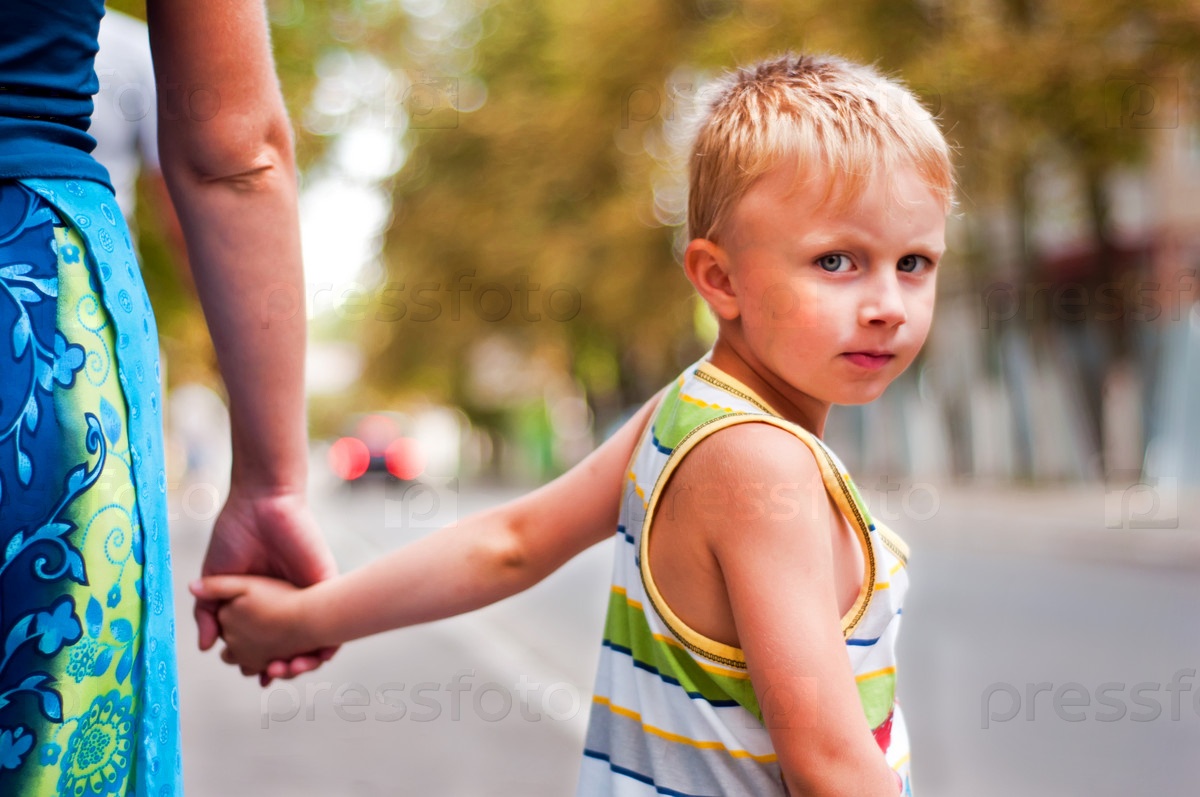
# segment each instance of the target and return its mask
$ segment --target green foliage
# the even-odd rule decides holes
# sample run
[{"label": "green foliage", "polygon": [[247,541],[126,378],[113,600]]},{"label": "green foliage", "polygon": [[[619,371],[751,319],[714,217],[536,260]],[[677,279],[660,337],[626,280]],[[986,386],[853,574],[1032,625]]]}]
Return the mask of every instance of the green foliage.
[{"label": "green foliage", "polygon": [[[1121,121],[1129,79],[1148,81],[1185,96],[1200,43],[1200,17],[1187,0],[1046,0],[901,0],[613,0],[609,2],[442,0],[271,0],[268,4],[281,80],[297,129],[301,167],[319,169],[335,135],[307,124],[323,58],[334,52],[369,53],[387,68],[432,92],[434,105],[457,90],[459,105],[393,128],[404,140],[407,162],[387,184],[395,214],[384,240],[385,283],[398,287],[406,312],[342,325],[342,334],[361,340],[371,356],[365,381],[379,394],[414,390],[472,407],[466,355],[479,340],[502,335],[527,351],[552,351],[598,399],[637,399],[703,350],[690,289],[678,266],[677,198],[670,199],[672,160],[667,138],[690,92],[705,76],[787,50],[838,52],[903,77],[938,115],[956,148],[967,246],[954,264],[982,281],[996,266],[979,220],[987,208],[1015,206],[1025,222],[1041,200],[1029,194],[1025,176],[1037,161],[1054,156],[1092,185],[1116,166],[1144,159],[1152,133]],[[437,317],[426,319],[413,299],[419,285],[436,286]],[[579,308],[568,320],[557,320],[544,303],[555,285],[560,317],[573,291]],[[503,306],[501,291],[483,291],[488,282],[530,302],[493,321]],[[472,273],[471,288],[454,298],[455,275]],[[405,111],[414,111],[412,91],[394,98]],[[1103,207],[1098,206],[1097,235],[1104,235]],[[113,2],[113,7],[137,10],[141,3]]]},{"label": "green foliage", "polygon": [[[450,364],[480,336],[495,332],[559,346],[568,352],[607,350],[642,379],[627,385],[628,397],[667,377],[702,348],[694,332],[689,287],[675,262],[674,229],[655,220],[653,192],[664,168],[662,128],[670,123],[670,86],[786,50],[832,51],[873,63],[905,79],[940,117],[958,151],[960,187],[970,227],[972,210],[1015,202],[1035,213],[1037,197],[1019,196],[1029,164],[1051,152],[1066,152],[1069,169],[1091,176],[1146,155],[1148,131],[1118,126],[1112,118],[1124,76],[1163,76],[1181,83],[1195,54],[1200,20],[1176,0],[1029,3],[1015,0],[970,3],[789,1],[564,3],[560,0],[534,0],[522,3],[494,3],[480,10],[485,35],[475,48],[472,69],[455,77],[480,79],[487,88],[487,102],[478,111],[460,114],[457,127],[408,131],[411,156],[393,184],[396,216],[384,245],[389,279],[447,283],[457,271],[475,269],[477,281],[510,282],[523,273],[540,284],[567,283],[579,290],[580,314],[569,323],[523,322],[514,314],[492,325],[469,315],[425,324],[398,322],[367,329],[376,353],[372,375],[395,387],[417,383],[469,403]],[[965,252],[963,266],[982,280],[996,265],[980,250]],[[385,56],[408,69],[422,68],[400,51]],[[660,93],[658,114],[649,106],[637,87]]]}]

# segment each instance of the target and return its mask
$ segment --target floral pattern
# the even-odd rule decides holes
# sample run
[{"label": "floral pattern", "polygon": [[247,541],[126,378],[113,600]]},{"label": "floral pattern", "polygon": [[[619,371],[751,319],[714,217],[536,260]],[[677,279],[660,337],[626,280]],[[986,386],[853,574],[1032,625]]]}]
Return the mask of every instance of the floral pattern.
[{"label": "floral pattern", "polygon": [[174,795],[180,793],[174,647],[161,449],[155,328],[121,217],[108,207],[113,198],[107,188],[87,181],[0,182],[0,795]]},{"label": "floral pattern", "polygon": [[32,746],[34,737],[28,733],[28,729],[22,726],[12,729],[5,729],[0,732],[0,769],[9,769],[14,770],[21,766],[24,757]]},{"label": "floral pattern", "polygon": [[131,704],[132,698],[114,691],[95,699],[86,715],[71,738],[62,762],[62,774],[58,785],[59,793],[73,797],[99,796],[120,793],[129,771],[133,749],[132,738],[133,721]]}]

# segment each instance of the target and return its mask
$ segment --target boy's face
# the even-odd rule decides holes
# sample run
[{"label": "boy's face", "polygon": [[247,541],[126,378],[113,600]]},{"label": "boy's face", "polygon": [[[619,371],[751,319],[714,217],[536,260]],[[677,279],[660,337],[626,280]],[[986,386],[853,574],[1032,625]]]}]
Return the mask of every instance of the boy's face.
[{"label": "boy's face", "polygon": [[892,173],[890,184],[876,177],[857,202],[822,204],[825,181],[796,182],[791,166],[775,168],[753,186],[734,209],[722,248],[726,254],[730,287],[735,296],[736,320],[724,326],[740,340],[734,343],[756,372],[782,389],[789,387],[825,404],[861,404],[877,398],[891,381],[908,367],[926,340],[934,306],[937,264],[943,254],[946,212],[940,199],[909,166]]}]

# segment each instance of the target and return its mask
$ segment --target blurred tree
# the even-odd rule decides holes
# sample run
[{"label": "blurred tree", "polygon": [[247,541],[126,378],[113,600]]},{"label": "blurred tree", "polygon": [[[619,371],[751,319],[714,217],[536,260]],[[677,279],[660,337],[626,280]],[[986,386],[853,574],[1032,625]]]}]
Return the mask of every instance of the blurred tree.
[{"label": "blurred tree", "polygon": [[[442,128],[409,130],[410,160],[394,182],[396,216],[385,243],[388,278],[412,291],[417,283],[439,286],[442,313],[425,324],[411,317],[371,329],[379,380],[441,391],[469,405],[461,368],[446,366],[473,341],[491,332],[558,343],[570,352],[607,352],[638,377],[624,386],[627,401],[643,394],[698,352],[688,304],[690,292],[672,254],[678,213],[662,209],[661,172],[671,166],[665,133],[703,75],[788,49],[839,52],[902,75],[940,116],[961,153],[960,178],[970,245],[965,266],[982,282],[1000,272],[1028,280],[1039,262],[1026,233],[1040,208],[1028,178],[1037,161],[1064,151],[1089,190],[1093,235],[1102,254],[1109,249],[1108,201],[1103,188],[1110,169],[1145,156],[1147,136],[1109,120],[1124,76],[1178,74],[1197,50],[1198,17],[1180,0],[1030,3],[1024,0],[889,2],[667,0],[582,5],[553,0],[475,6],[482,32],[471,50],[469,70],[439,74],[436,42],[424,67],[412,51],[399,53],[401,66],[426,70],[459,86],[483,84],[487,102]],[[483,320],[465,304],[490,298],[480,287],[490,282],[513,289],[523,278],[544,292],[557,283],[578,291],[580,311],[569,323],[529,319],[515,310],[496,323]],[[997,213],[1015,215],[1017,240],[996,247],[991,220]],[[470,287],[451,313],[448,289],[457,274],[474,274]],[[1096,277],[1111,278],[1112,260],[1101,255]]]},{"label": "blurred tree", "polygon": [[[1172,91],[1177,116],[1200,44],[1200,14],[1189,0],[972,0],[864,0],[612,0],[602,5],[556,0],[330,0],[268,0],[282,84],[296,124],[301,168],[319,169],[346,128],[314,118],[314,101],[333,54],[368,54],[391,75],[378,123],[401,140],[405,165],[383,181],[395,214],[383,240],[384,275],[364,320],[341,324],[341,334],[364,341],[371,364],[364,378],[373,396],[416,392],[459,403],[483,419],[495,412],[471,385],[472,350],[496,336],[562,364],[588,393],[602,425],[707,348],[689,287],[677,264],[684,197],[679,146],[683,116],[706,76],[783,51],[833,51],[905,78],[938,116],[959,154],[962,246],[953,264],[976,291],[997,277],[1017,282],[1043,277],[1032,224],[1049,209],[1032,176],[1052,158],[1084,187],[1094,259],[1089,280],[1110,282],[1117,271],[1108,183],[1113,170],[1145,159],[1151,138],[1129,118],[1143,111],[1140,85]],[[162,280],[155,300],[171,329],[173,287]],[[1122,322],[1088,326],[1120,350]],[[1055,315],[1048,309],[1019,318],[1037,333]],[[142,3],[116,1],[112,5],[137,14]],[[1099,435],[1099,403],[1089,413]]]}]

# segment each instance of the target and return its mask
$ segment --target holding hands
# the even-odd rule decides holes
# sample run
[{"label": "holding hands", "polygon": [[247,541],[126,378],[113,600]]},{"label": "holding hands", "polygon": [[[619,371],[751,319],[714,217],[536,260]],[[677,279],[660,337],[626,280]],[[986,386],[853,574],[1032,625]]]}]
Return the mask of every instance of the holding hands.
[{"label": "holding hands", "polygon": [[[225,648],[220,655],[224,661],[239,666],[245,675],[277,673],[280,660],[291,660],[286,675],[302,673],[314,657],[311,651],[319,649],[304,623],[304,613],[301,608],[303,590],[281,579],[259,576],[218,575],[205,578],[192,584],[192,590],[198,599],[221,602],[216,614]],[[314,668],[323,659],[318,655]]]},{"label": "holding hands", "polygon": [[300,643],[292,634],[300,589],[337,574],[337,568],[303,496],[234,487],[215,525],[202,571],[204,578],[192,584],[191,590],[196,599],[194,613],[198,628],[200,649],[209,650],[221,636],[228,646],[221,656],[226,662],[240,665],[244,675],[258,675],[265,686],[272,678],[289,678],[314,669],[333,655],[337,648]]}]

